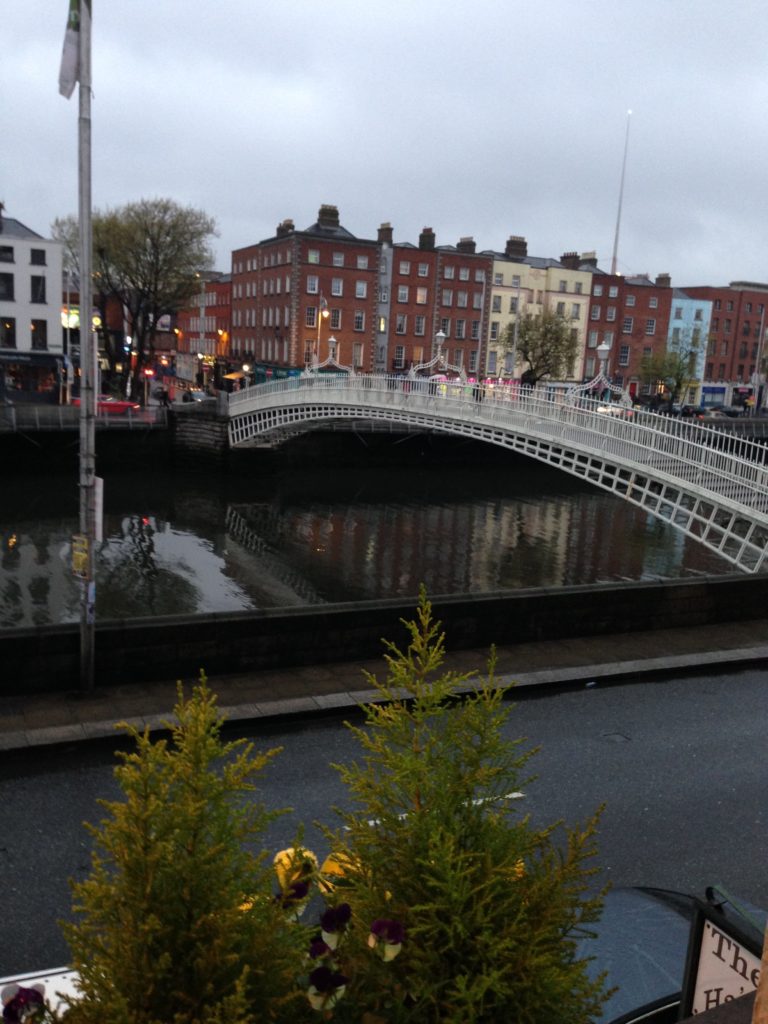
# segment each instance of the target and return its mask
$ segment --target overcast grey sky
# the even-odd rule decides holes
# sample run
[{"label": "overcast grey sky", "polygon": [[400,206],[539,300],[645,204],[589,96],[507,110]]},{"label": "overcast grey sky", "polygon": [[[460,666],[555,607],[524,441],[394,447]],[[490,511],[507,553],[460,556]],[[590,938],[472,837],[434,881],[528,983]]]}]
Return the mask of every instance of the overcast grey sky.
[{"label": "overcast grey sky", "polygon": [[[313,223],[322,202],[338,205],[342,224],[359,237],[375,237],[380,222],[392,222],[396,241],[416,241],[423,226],[434,227],[439,245],[472,235],[480,249],[502,250],[510,233],[527,237],[530,255],[557,257],[567,250],[595,250],[604,269],[610,269],[628,108],[632,110],[618,261],[620,273],[671,273],[673,284],[724,284],[731,280],[768,281],[766,222],[768,7],[764,0],[615,0],[379,0],[217,0],[93,0],[93,205],[101,209],[145,197],[165,196],[205,210],[217,222],[216,268],[229,270],[231,250],[273,235],[277,223],[290,216],[301,229]],[[77,90],[68,102],[57,91],[68,0],[0,0],[0,131],[3,142],[0,191],[7,213],[44,235],[55,217],[77,211]]]}]

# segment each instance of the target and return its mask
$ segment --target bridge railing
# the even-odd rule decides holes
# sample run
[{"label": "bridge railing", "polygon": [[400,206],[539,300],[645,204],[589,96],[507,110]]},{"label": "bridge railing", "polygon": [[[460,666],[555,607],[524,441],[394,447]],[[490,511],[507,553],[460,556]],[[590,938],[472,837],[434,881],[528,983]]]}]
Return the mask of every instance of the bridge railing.
[{"label": "bridge railing", "polygon": [[395,408],[412,415],[423,414],[445,421],[459,421],[523,433],[612,457],[619,462],[644,466],[754,508],[768,511],[768,449],[763,445],[707,424],[613,405],[583,396],[570,403],[564,391],[546,387],[525,390],[518,385],[485,387],[465,383],[383,375],[318,374],[262,384],[229,396],[230,416],[249,411],[319,403],[339,407],[339,415],[349,419],[358,405],[360,418],[364,420],[367,408]]}]

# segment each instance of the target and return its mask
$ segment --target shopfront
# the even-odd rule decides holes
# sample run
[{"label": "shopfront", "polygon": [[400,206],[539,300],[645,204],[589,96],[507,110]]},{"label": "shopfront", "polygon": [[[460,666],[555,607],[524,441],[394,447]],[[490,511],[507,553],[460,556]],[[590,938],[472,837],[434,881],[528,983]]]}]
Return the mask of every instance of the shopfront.
[{"label": "shopfront", "polygon": [[45,352],[15,352],[0,352],[0,400],[10,400],[11,402],[65,404],[67,400],[67,392],[72,376],[71,363],[65,355]]}]

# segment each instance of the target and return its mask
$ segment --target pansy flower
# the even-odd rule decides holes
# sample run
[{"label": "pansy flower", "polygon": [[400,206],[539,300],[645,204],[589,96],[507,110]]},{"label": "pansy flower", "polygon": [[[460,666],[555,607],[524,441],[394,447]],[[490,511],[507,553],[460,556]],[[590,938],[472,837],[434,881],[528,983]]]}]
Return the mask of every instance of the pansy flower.
[{"label": "pansy flower", "polygon": [[327,908],[320,919],[322,934],[322,940],[332,949],[336,949],[340,938],[351,917],[351,909],[348,903],[342,903],[334,907]]},{"label": "pansy flower", "polygon": [[401,923],[390,919],[377,919],[372,923],[368,941],[369,947],[375,949],[379,956],[385,961],[391,961],[400,953],[404,939],[404,929]]},{"label": "pansy flower", "polygon": [[310,1004],[315,1010],[328,1010],[333,1008],[344,993],[348,978],[326,966],[320,966],[311,972],[309,978],[310,986],[307,993]]}]

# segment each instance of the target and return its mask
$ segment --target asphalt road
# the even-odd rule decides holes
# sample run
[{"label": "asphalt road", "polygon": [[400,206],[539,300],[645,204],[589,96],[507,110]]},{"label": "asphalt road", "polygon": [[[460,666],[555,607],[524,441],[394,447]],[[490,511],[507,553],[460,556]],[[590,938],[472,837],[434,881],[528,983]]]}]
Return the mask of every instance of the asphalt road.
[{"label": "asphalt road", "polygon": [[[615,885],[655,885],[701,894],[707,885],[717,883],[759,905],[768,906],[768,872],[764,871],[768,836],[768,763],[764,731],[768,716],[768,672],[749,670],[739,673],[521,695],[510,719],[510,736],[524,736],[542,749],[531,764],[539,778],[527,788],[521,805],[541,823],[562,819],[575,824],[605,802],[600,832],[599,866]],[[0,790],[3,830],[0,840],[4,925],[0,934],[0,976],[66,964],[67,952],[56,922],[69,914],[69,878],[82,878],[89,865],[89,837],[82,823],[99,819],[97,799],[117,796],[112,776],[114,740],[92,745],[4,755],[0,763]],[[311,823],[319,820],[333,825],[332,806],[343,804],[345,795],[330,764],[352,758],[358,750],[339,717],[275,724],[240,734],[253,736],[259,748],[284,747],[265,783],[264,797],[269,806],[295,808],[267,836],[270,851],[288,843],[299,821],[307,824],[307,841],[321,856],[325,851]]]}]

